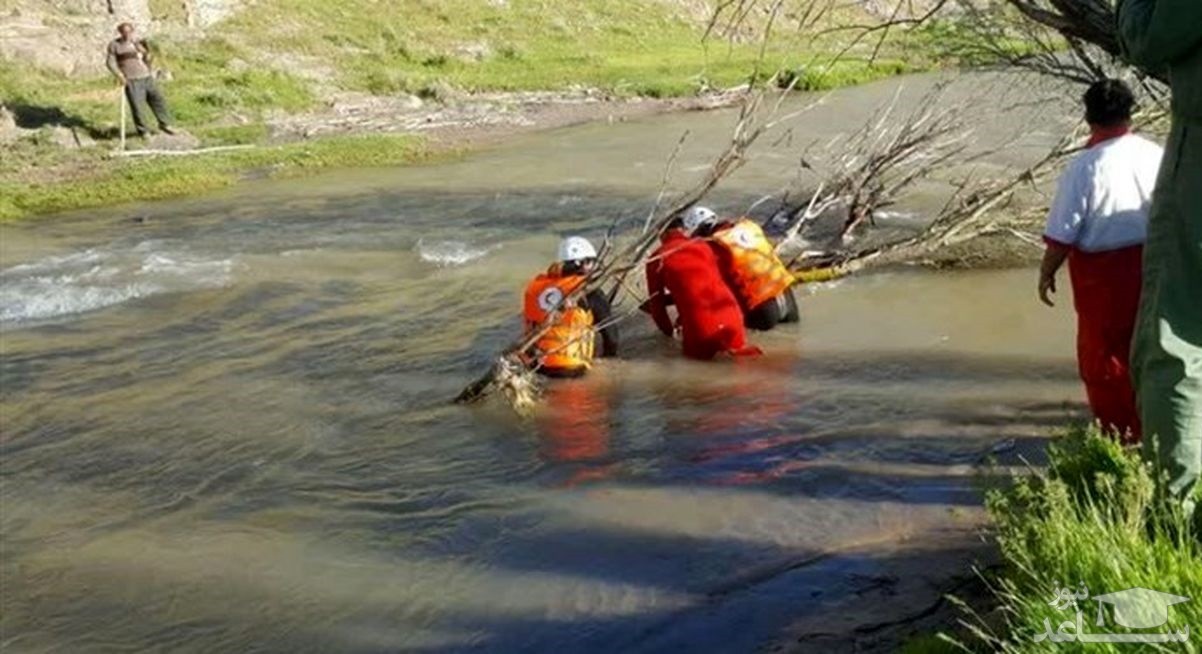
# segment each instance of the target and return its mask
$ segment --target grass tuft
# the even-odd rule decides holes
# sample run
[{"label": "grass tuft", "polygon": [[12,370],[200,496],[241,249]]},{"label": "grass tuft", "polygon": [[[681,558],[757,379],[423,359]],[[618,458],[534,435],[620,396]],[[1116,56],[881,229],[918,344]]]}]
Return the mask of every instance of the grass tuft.
[{"label": "grass tuft", "polygon": [[[1169,623],[1158,631],[1177,630],[1188,624],[1192,630],[1202,629],[1202,542],[1179,503],[1159,500],[1151,471],[1135,451],[1125,450],[1094,428],[1077,427],[1069,430],[1050,447],[1048,472],[1019,477],[1009,487],[989,492],[986,505],[996,527],[996,535],[1006,566],[1003,574],[991,581],[999,609],[989,617],[976,616],[970,628],[971,634],[957,643],[965,651],[1028,652],[1111,652],[1158,651],[1155,646],[1133,646],[1129,644],[1035,641],[1048,618],[1054,632],[1062,622],[1076,618],[1072,610],[1061,612],[1048,604],[1058,587],[1085,585],[1092,595],[1141,587],[1194,598],[1171,608]],[[1114,624],[1112,615],[1104,627],[1095,627],[1096,603],[1088,599],[1082,607],[1085,632],[1140,633]],[[1159,651],[1202,652],[1202,640],[1195,633],[1187,643],[1166,645]]]},{"label": "grass tuft", "polygon": [[100,176],[83,180],[38,184],[0,184],[0,221],[14,220],[31,215],[143,200],[165,199],[215,190],[232,185],[250,172],[265,171],[270,177],[287,177],[325,168],[387,166],[419,162],[427,159],[427,152],[418,138],[404,135],[333,137],[315,141],[238,151],[222,152],[175,158],[95,161],[95,165],[108,167],[110,171]]}]

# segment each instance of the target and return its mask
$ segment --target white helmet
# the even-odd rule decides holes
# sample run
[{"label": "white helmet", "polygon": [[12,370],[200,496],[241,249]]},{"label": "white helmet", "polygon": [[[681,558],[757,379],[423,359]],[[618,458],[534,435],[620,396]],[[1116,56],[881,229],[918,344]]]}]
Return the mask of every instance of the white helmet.
[{"label": "white helmet", "polygon": [[694,206],[687,210],[682,219],[683,227],[686,233],[691,235],[697,231],[702,226],[716,223],[718,218],[717,214],[712,210],[706,207],[700,206]]},{"label": "white helmet", "polygon": [[558,257],[561,262],[573,262],[597,257],[597,253],[594,247],[587,239],[577,236],[570,236],[561,241],[558,250]]}]

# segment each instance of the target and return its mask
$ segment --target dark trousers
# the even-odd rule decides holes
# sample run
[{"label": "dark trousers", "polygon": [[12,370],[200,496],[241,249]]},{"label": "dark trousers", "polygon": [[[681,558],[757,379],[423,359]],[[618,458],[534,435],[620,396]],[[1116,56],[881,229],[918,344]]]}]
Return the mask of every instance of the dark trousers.
[{"label": "dark trousers", "polygon": [[125,86],[125,91],[133,121],[138,134],[145,135],[148,131],[143,105],[149,105],[160,127],[170,126],[171,119],[165,99],[152,76],[138,79],[128,80]]},{"label": "dark trousers", "polygon": [[794,323],[800,321],[799,308],[791,286],[779,295],[746,312],[744,324],[748,328],[759,331],[766,331],[770,330],[780,323]]}]

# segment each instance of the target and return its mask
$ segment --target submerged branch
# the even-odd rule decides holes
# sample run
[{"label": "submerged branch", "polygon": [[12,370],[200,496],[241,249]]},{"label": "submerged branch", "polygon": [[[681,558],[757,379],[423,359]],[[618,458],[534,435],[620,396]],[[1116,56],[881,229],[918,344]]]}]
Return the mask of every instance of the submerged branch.
[{"label": "submerged branch", "polygon": [[[745,163],[748,150],[764,133],[779,124],[780,120],[797,115],[798,111],[783,118],[777,116],[784,97],[783,93],[766,118],[760,120],[759,115],[766,91],[761,91],[748,99],[742,106],[728,145],[714,160],[701,180],[688,190],[676,196],[667,204],[661,202],[664,193],[662,189],[641,233],[630,243],[617,247],[608,239],[599,254],[597,264],[587,276],[583,284],[565,297],[560,306],[569,306],[594,290],[612,287],[611,298],[626,285],[626,276],[644,266],[649,253],[673,219],[682,212],[702,199],[723,180]],[[453,401],[460,403],[469,403],[479,401],[494,391],[501,389],[516,410],[523,412],[531,406],[536,395],[537,384],[524,360],[524,356],[558,319],[559,310],[551,312],[541,325],[529,331],[503,349],[484,374],[466,386]],[[667,185],[669,174],[665,174],[663,188]]]}]

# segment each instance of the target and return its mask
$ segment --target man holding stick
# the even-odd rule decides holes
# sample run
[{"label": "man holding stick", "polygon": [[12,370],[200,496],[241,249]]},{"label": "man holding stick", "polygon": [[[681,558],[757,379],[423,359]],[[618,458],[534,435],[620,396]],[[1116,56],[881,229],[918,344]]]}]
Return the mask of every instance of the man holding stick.
[{"label": "man holding stick", "polygon": [[123,86],[137,132],[144,139],[148,133],[143,105],[149,105],[162,132],[171,136],[175,133],[170,127],[171,119],[164,96],[159,89],[150,68],[152,54],[144,40],[136,37],[132,23],[124,22],[117,26],[119,37],[110,42],[107,49],[106,65]]}]

